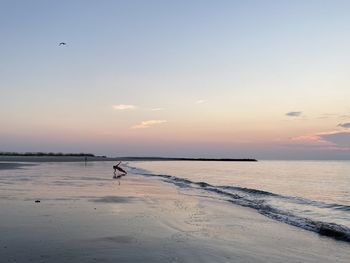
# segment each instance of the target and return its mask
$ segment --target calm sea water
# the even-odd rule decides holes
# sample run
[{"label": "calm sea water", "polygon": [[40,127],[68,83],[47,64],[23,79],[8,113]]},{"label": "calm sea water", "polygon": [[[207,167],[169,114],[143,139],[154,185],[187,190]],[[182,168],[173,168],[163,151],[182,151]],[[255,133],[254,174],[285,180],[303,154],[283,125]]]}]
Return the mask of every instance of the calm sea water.
[{"label": "calm sea water", "polygon": [[270,161],[248,162],[205,162],[175,161],[155,161],[151,162],[138,162],[128,163],[133,172],[149,176],[155,176],[167,182],[173,183],[182,189],[215,196],[237,204],[250,207],[271,218],[323,234],[330,235],[350,241],[350,161]]}]

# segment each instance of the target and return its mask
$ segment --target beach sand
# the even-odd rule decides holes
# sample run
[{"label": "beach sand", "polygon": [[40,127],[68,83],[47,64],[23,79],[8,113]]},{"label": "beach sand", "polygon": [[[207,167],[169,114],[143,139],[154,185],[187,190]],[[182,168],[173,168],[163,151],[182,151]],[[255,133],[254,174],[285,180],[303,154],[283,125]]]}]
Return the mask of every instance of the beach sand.
[{"label": "beach sand", "polygon": [[350,243],[338,241],[266,218],[251,209],[237,206],[223,200],[215,199],[178,188],[157,179],[130,174],[119,180],[112,180],[111,163],[105,162],[85,167],[83,163],[67,164],[42,164],[14,169],[3,168],[0,172],[0,205],[1,209],[0,224],[0,262],[350,262]]}]

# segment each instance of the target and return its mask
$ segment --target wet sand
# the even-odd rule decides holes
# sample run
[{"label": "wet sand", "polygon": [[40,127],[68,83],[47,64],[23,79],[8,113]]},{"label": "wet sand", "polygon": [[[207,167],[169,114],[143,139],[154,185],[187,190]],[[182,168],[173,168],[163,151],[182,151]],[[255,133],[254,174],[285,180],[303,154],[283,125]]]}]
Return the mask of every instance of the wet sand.
[{"label": "wet sand", "polygon": [[32,166],[36,164],[33,164],[19,163],[9,162],[11,163],[0,162],[0,170],[4,170],[17,169],[28,166]]},{"label": "wet sand", "polygon": [[[84,156],[0,156],[0,162],[32,162],[36,163],[49,162],[82,162],[86,161]],[[88,156],[86,159],[88,162],[105,161],[116,161],[120,159],[121,158],[111,158],[97,157],[92,157]]]},{"label": "wet sand", "polygon": [[223,200],[219,200],[170,185],[156,179],[130,174],[118,180],[112,179],[111,163],[97,162],[86,166],[82,163],[55,163],[24,167],[20,169],[0,170],[0,205],[1,209],[0,226],[0,248],[1,262],[350,262],[350,243],[338,241],[271,220],[248,208],[236,206]]}]

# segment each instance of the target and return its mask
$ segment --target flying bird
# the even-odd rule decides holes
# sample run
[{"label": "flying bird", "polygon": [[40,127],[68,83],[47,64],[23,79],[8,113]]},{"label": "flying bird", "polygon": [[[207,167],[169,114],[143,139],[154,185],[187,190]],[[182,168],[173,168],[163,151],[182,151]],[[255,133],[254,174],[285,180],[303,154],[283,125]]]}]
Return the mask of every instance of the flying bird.
[{"label": "flying bird", "polygon": [[64,43],[66,42],[61,42],[60,41],[59,46],[62,46],[63,44],[63,46],[68,44]]}]

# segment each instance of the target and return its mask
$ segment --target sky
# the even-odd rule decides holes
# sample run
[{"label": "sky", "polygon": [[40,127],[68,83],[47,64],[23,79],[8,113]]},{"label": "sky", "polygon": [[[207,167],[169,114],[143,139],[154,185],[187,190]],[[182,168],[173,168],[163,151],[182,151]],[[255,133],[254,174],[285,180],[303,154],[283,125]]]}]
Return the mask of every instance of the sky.
[{"label": "sky", "polygon": [[85,152],[111,156],[147,156],[280,159],[350,159],[350,1],[327,0],[223,1],[181,1],[136,1],[94,1],[0,0],[0,151],[20,151]]}]

